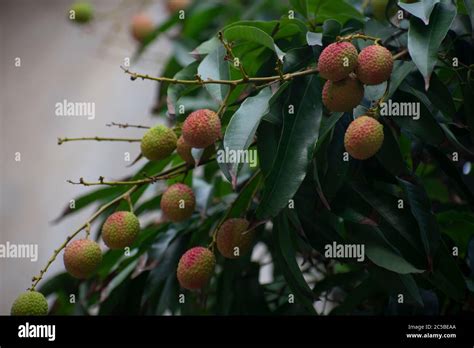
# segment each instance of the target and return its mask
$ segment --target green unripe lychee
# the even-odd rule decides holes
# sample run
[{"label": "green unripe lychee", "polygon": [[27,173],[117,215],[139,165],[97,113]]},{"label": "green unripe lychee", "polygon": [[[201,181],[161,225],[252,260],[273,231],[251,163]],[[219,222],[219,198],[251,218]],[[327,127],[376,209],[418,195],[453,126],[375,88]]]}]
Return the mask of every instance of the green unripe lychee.
[{"label": "green unripe lychee", "polygon": [[345,132],[344,143],[345,149],[352,157],[360,160],[364,160],[369,158],[376,154],[383,144],[384,136],[382,124],[372,117],[366,116],[361,116],[352,121]]},{"label": "green unripe lychee", "polygon": [[361,82],[367,85],[376,85],[388,80],[392,72],[393,64],[393,57],[389,50],[379,45],[366,46],[359,54],[358,63],[356,70],[356,75]]},{"label": "green unripe lychee", "polygon": [[71,241],[67,246],[65,250],[63,259],[66,270],[74,277],[80,279],[85,279],[91,276],[96,271],[102,260],[102,253],[99,245],[94,241],[87,239]]},{"label": "green unripe lychee", "polygon": [[109,216],[102,227],[102,237],[106,245],[111,249],[122,249],[131,245],[139,234],[140,228],[140,224],[138,218],[133,213],[126,211],[118,211]]},{"label": "green unripe lychee", "polygon": [[140,43],[144,41],[154,30],[155,26],[152,20],[148,15],[144,14],[137,14],[132,18],[131,29],[132,36]]},{"label": "green unripe lychee", "polygon": [[[77,22],[78,23],[83,24],[88,22],[92,19],[93,15],[93,9],[92,5],[88,2],[77,2],[72,5],[70,14],[70,18]],[[72,18],[72,14],[73,13],[74,18]]]},{"label": "green unripe lychee", "polygon": [[237,258],[247,252],[252,244],[254,234],[253,230],[248,232],[249,223],[246,219],[238,218],[232,218],[225,221],[220,227],[217,233],[216,244],[217,242],[217,248],[224,257],[232,259]]},{"label": "green unripe lychee", "polygon": [[364,94],[364,90],[363,86],[358,79],[351,75],[350,76],[340,81],[336,81],[336,82],[328,80],[324,85],[322,93],[322,100],[327,109],[334,112],[349,112],[358,105],[359,105],[363,98]]},{"label": "green unripe lychee", "polygon": [[182,127],[182,134],[185,141],[189,146],[196,148],[205,148],[216,142],[221,136],[221,123],[218,115],[214,111],[206,109],[201,109],[193,112],[187,117]]},{"label": "green unripe lychee", "polygon": [[[188,164],[193,166],[197,163],[191,153],[192,147],[186,143],[182,135],[178,138],[177,145],[177,152],[182,159]],[[205,161],[211,157],[215,151],[214,146],[210,146],[206,148],[205,148],[199,160],[200,162]]]},{"label": "green unripe lychee", "polygon": [[209,249],[202,247],[194,247],[185,252],[180,259],[177,270],[177,277],[181,287],[190,290],[202,289],[209,281],[213,274],[216,262],[214,254]]},{"label": "green unripe lychee", "polygon": [[318,68],[320,76],[328,80],[337,81],[344,79],[352,72],[353,72],[357,65],[357,49],[349,42],[337,42],[329,45],[323,50],[319,57],[318,64]]},{"label": "green unripe lychee", "polygon": [[147,159],[152,160],[160,160],[166,158],[175,150],[177,142],[177,137],[173,130],[163,125],[158,125],[148,130],[144,135],[141,141],[141,152]]},{"label": "green unripe lychee", "polygon": [[193,214],[195,207],[195,197],[193,192],[191,188],[183,183],[177,183],[172,185],[163,193],[160,204],[162,210],[165,216],[170,220],[174,222],[179,222],[188,219]]},{"label": "green unripe lychee", "polygon": [[40,293],[36,291],[26,291],[18,296],[12,305],[11,310],[11,315],[18,316],[34,316],[47,315],[48,311],[48,304],[46,298]]}]

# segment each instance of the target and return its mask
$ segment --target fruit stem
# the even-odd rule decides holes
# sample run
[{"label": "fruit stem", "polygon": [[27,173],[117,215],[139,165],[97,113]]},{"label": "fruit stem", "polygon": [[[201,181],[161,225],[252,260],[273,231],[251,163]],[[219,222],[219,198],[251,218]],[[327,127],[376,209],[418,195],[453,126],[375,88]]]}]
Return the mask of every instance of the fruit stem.
[{"label": "fruit stem", "polygon": [[[203,79],[185,80],[162,77],[153,77],[146,74],[140,74],[132,72],[128,69],[121,67],[125,73],[131,75],[134,79],[138,78],[160,82],[165,82],[173,84],[201,85],[208,84],[223,84],[233,86],[244,84],[255,83],[265,83],[278,81],[282,79],[281,75],[262,77],[248,77],[248,79],[243,78],[234,80],[216,80],[212,79],[202,80]],[[291,80],[296,77],[312,74],[318,73],[317,68],[313,68],[291,73],[287,73],[283,75],[283,80],[286,81]]]},{"label": "fruit stem", "polygon": [[135,185],[128,190],[111,201],[107,203],[102,206],[82,225],[73,233],[67,237],[65,241],[56,249],[51,257],[43,269],[41,269],[38,275],[33,277],[33,281],[31,287],[27,290],[35,291],[36,286],[40,282],[52,263],[53,263],[61,251],[66,247],[69,242],[83,230],[85,229],[87,235],[88,233],[87,229],[90,228],[90,224],[107,209],[124,198],[125,196],[129,195],[138,189],[139,185]]},{"label": "fruit stem", "polygon": [[117,126],[119,128],[136,128],[145,129],[149,129],[152,127],[140,125],[136,125],[125,123],[121,123],[111,122],[110,124],[106,124],[107,127]]},{"label": "fruit stem", "polygon": [[339,36],[335,39],[339,42],[346,41],[350,41],[355,39],[372,40],[376,45],[380,45],[381,39],[381,38],[371,36],[363,34],[358,33],[356,34],[352,34],[345,36]]},{"label": "fruit stem", "polygon": [[71,138],[58,138],[58,145],[61,145],[66,142],[77,141],[112,141],[133,142],[139,142],[142,140],[141,139],[121,138],[109,138],[99,137],[95,136],[97,137],[91,137]]}]

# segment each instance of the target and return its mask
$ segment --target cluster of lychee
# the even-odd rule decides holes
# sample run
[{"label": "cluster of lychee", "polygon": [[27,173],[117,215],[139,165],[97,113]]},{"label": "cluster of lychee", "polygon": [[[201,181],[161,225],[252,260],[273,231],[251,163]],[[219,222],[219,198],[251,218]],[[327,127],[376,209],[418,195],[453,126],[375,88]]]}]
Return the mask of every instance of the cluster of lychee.
[{"label": "cluster of lychee", "polygon": [[[393,58],[389,50],[378,44],[367,46],[358,53],[356,48],[351,42],[341,41],[328,45],[321,53],[318,63],[318,70],[321,77],[327,79],[322,92],[322,101],[328,110],[334,112],[350,112],[361,103],[364,96],[364,85],[378,85],[388,80],[391,76],[393,65]],[[372,157],[381,147],[383,143],[383,126],[371,115],[364,115],[354,120],[346,130],[344,141],[346,151],[354,158],[362,160]]]},{"label": "cluster of lychee", "polygon": [[[214,144],[221,136],[221,125],[219,116],[213,110],[202,109],[193,112],[187,117],[182,127],[182,135],[178,138],[174,130],[163,125],[156,126],[148,130],[142,138],[141,147],[142,154],[148,159],[154,161],[163,159],[171,155],[175,149],[182,159],[189,165],[194,165],[195,161],[192,152],[192,148],[202,149],[203,153],[200,160],[208,158],[214,153]],[[215,257],[212,251],[203,247],[196,247],[187,251],[180,259],[177,271],[177,275],[179,282],[183,288],[192,290],[199,289],[205,286],[211,277],[215,266]],[[87,238],[70,241],[65,248],[63,259],[67,272],[77,279],[87,279],[96,272],[102,262],[102,252],[99,244]],[[103,224],[101,236],[106,246],[111,249],[123,249],[131,246],[136,239],[140,231],[140,223],[136,215],[127,211],[118,211],[109,216]],[[246,252],[250,248],[253,237],[252,231],[248,231],[249,223],[246,219],[231,218],[225,221],[217,231],[216,242],[218,250],[224,257],[235,258]],[[188,186],[182,183],[175,183],[166,189],[162,196],[160,206],[165,217],[171,222],[180,222],[190,218],[194,212],[196,202],[193,190]],[[34,291],[27,291],[19,296],[14,303],[11,310],[12,315],[47,315],[48,306],[45,298],[41,293]]]}]

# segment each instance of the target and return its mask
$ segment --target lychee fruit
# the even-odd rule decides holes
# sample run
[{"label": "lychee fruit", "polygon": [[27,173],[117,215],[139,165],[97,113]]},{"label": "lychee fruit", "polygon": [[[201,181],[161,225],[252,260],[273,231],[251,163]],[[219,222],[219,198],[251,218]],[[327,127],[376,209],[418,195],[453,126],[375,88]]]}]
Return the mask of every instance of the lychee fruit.
[{"label": "lychee fruit", "polygon": [[140,224],[138,219],[135,214],[127,211],[118,211],[109,216],[102,227],[102,237],[106,245],[111,249],[122,249],[129,246],[133,243],[140,231]]},{"label": "lychee fruit", "polygon": [[360,116],[351,122],[345,133],[344,142],[345,149],[352,157],[360,160],[364,160],[369,158],[376,154],[383,144],[384,136],[382,124],[372,117],[366,116]]},{"label": "lychee fruit", "polygon": [[359,105],[363,98],[364,94],[364,90],[363,86],[358,79],[351,75],[340,81],[334,81],[328,80],[324,85],[322,93],[322,100],[327,109],[334,112],[349,112],[358,105]]},{"label": "lychee fruit", "polygon": [[48,311],[48,304],[46,298],[40,293],[36,291],[26,291],[18,296],[12,305],[11,310],[11,315],[16,316],[36,316],[47,315]]},{"label": "lychee fruit", "polygon": [[144,156],[150,160],[161,160],[168,157],[175,149],[177,144],[177,137],[173,130],[163,125],[157,125],[146,132],[143,137],[141,141],[141,151]]},{"label": "lychee fruit", "polygon": [[182,10],[189,6],[191,2],[190,0],[167,0],[166,5],[167,8],[170,13],[173,13],[177,11]]},{"label": "lychee fruit", "polygon": [[363,49],[359,54],[358,61],[358,65],[356,69],[356,75],[361,82],[367,85],[376,85],[388,80],[392,72],[393,64],[393,57],[389,50],[379,45],[371,45]]},{"label": "lychee fruit", "polygon": [[213,144],[221,135],[221,123],[218,115],[214,111],[206,109],[201,109],[193,112],[187,117],[182,127],[182,134],[185,141],[189,146],[196,148],[205,148]]},{"label": "lychee fruit", "polygon": [[87,239],[82,239],[73,241],[67,245],[63,257],[66,270],[74,277],[80,279],[85,279],[91,276],[96,271],[102,260],[102,253],[99,245],[94,241]]},{"label": "lychee fruit", "polygon": [[132,35],[138,42],[142,43],[154,30],[155,26],[152,20],[148,15],[144,14],[138,14],[133,16],[131,24],[131,31]]},{"label": "lychee fruit", "polygon": [[232,259],[237,258],[248,251],[252,243],[254,234],[253,231],[248,231],[249,223],[246,219],[238,218],[232,218],[225,221],[220,227],[218,231],[216,240],[217,244],[217,248],[224,257]]},{"label": "lychee fruit", "polygon": [[[177,145],[177,152],[182,159],[189,165],[195,165],[195,160],[191,153],[192,147],[187,144],[184,139],[182,135],[178,138]],[[200,162],[205,161],[210,158],[213,154],[215,150],[213,146],[211,144],[209,147],[205,148],[205,149],[202,154],[200,160]]]},{"label": "lychee fruit", "polygon": [[170,220],[174,222],[179,222],[188,219],[193,214],[195,207],[195,197],[193,192],[191,188],[183,183],[177,183],[172,185],[164,192],[162,196],[160,205],[163,212],[166,217]]},{"label": "lychee fruit", "polygon": [[190,290],[202,289],[209,281],[213,274],[216,262],[215,256],[209,249],[202,247],[194,247],[185,252],[180,259],[177,270],[177,277],[181,287]]},{"label": "lychee fruit", "polygon": [[[73,11],[74,17],[74,18],[70,17],[71,19],[80,24],[84,24],[88,22],[92,19],[93,15],[93,9],[92,5],[88,2],[77,2],[72,5],[70,11]],[[71,17],[71,12],[70,15]]]},{"label": "lychee fruit", "polygon": [[320,76],[328,80],[335,81],[341,80],[347,77],[350,73],[354,71],[357,65],[357,61],[358,57],[356,47],[349,42],[336,42],[327,46],[322,52],[319,57],[318,64],[318,68]]}]

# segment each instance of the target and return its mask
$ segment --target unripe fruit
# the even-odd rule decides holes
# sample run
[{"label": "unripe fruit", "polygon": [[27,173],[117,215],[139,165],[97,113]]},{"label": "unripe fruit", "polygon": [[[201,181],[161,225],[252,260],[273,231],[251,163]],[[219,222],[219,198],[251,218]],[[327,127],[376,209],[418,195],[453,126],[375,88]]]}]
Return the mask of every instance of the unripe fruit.
[{"label": "unripe fruit", "polygon": [[393,57],[389,50],[379,45],[373,45],[365,47],[359,54],[358,63],[356,70],[357,76],[361,82],[367,85],[376,85],[388,80],[391,74],[393,66]]},{"label": "unripe fruit", "polygon": [[219,229],[217,233],[216,241],[218,250],[224,257],[232,259],[237,258],[248,251],[252,243],[254,234],[253,231],[247,231],[250,223],[246,219],[238,218],[232,218],[225,221]]},{"label": "unripe fruit", "polygon": [[383,144],[384,136],[382,124],[372,117],[366,116],[361,116],[351,122],[346,131],[344,139],[344,145],[347,152],[353,157],[357,159],[362,160],[369,158],[376,154]]},{"label": "unripe fruit", "polygon": [[357,49],[349,42],[337,42],[329,45],[324,49],[319,57],[318,64],[318,68],[320,76],[328,80],[337,81],[344,79],[352,72],[353,72],[357,65]]},{"label": "unripe fruit", "polygon": [[174,222],[179,222],[188,219],[193,214],[195,207],[195,197],[193,192],[191,188],[183,183],[177,183],[172,185],[164,192],[162,196],[160,205],[163,212],[166,217],[170,220]]},{"label": "unripe fruit", "polygon": [[48,304],[46,298],[40,293],[36,291],[26,291],[18,296],[12,305],[11,310],[11,315],[18,316],[34,316],[47,315],[48,311]]},{"label": "unripe fruit", "polygon": [[96,271],[102,260],[102,253],[99,245],[94,241],[87,239],[83,239],[79,240],[76,240],[68,244],[64,253],[64,262],[66,270],[74,277],[80,279],[84,279],[89,277]]},{"label": "unripe fruit", "polygon": [[83,24],[88,22],[92,19],[93,15],[93,8],[91,4],[87,2],[77,2],[72,5],[72,6],[70,11],[74,11],[74,19],[72,19],[78,23]]},{"label": "unripe fruit", "polygon": [[322,93],[322,100],[327,109],[334,112],[349,112],[358,105],[359,105],[363,98],[364,94],[364,90],[363,86],[358,79],[351,75],[345,79],[336,82],[328,80],[324,85]]},{"label": "unripe fruit", "polygon": [[177,11],[182,10],[189,6],[191,2],[191,0],[167,0],[166,5],[167,8],[170,13],[173,13]]},{"label": "unripe fruit", "polygon": [[[177,145],[177,152],[182,159],[188,164],[194,166],[195,164],[195,160],[191,153],[192,147],[187,144],[184,139],[182,135],[178,138]],[[214,152],[215,150],[213,146],[212,145],[208,147],[203,151],[203,152],[200,159],[201,162],[206,160],[210,158]]]},{"label": "unripe fruit", "polygon": [[144,14],[139,14],[132,17],[131,30],[132,36],[140,43],[144,41],[154,30],[155,26],[152,20],[148,15]]},{"label": "unripe fruit", "polygon": [[190,290],[195,290],[203,288],[209,281],[213,274],[216,262],[214,254],[209,249],[202,247],[195,247],[185,252],[180,259],[177,270],[177,277],[181,287]]},{"label": "unripe fruit", "polygon": [[126,211],[120,211],[114,213],[107,218],[102,228],[102,237],[106,245],[111,249],[122,249],[131,245],[139,233],[140,229],[140,224],[138,218],[133,213]]},{"label": "unripe fruit", "polygon": [[196,148],[205,148],[213,144],[221,135],[221,123],[219,117],[214,111],[206,109],[201,109],[193,112],[187,117],[182,127],[182,134],[185,141],[189,146]]},{"label": "unripe fruit", "polygon": [[147,159],[152,160],[160,160],[166,158],[175,150],[177,143],[177,137],[173,130],[163,125],[158,125],[148,130],[144,135],[141,141],[141,152]]}]

